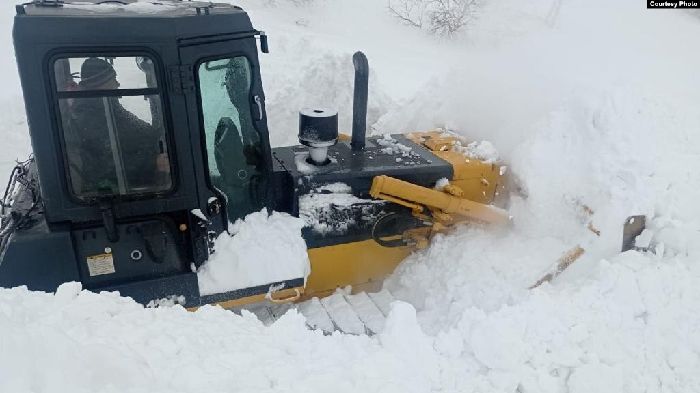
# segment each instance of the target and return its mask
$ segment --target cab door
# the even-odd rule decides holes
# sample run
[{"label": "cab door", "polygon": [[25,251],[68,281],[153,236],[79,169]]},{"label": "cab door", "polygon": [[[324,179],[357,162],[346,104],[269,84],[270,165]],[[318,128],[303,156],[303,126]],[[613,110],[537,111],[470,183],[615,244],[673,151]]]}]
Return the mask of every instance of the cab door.
[{"label": "cab door", "polygon": [[180,48],[181,63],[180,76],[184,80],[183,84],[189,115],[192,145],[201,147],[192,153],[200,159],[195,159],[198,173],[205,174],[198,177],[200,198],[210,215],[220,215],[224,224],[244,217],[269,205],[268,190],[272,164],[261,79],[255,39],[251,32],[250,36],[219,42],[185,42]]}]

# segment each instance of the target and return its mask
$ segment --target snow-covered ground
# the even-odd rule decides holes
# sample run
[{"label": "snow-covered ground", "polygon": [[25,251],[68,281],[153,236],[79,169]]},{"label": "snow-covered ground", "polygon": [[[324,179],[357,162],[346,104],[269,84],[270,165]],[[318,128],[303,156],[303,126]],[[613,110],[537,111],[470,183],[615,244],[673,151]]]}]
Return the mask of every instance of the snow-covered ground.
[{"label": "snow-covered ground", "polygon": [[[0,392],[172,392],[362,391],[377,392],[700,392],[700,188],[700,92],[695,74],[700,65],[694,37],[700,36],[700,18],[677,10],[648,10],[639,1],[487,0],[476,22],[454,40],[439,40],[395,23],[380,0],[320,0],[299,8],[286,1],[241,0],[257,27],[269,33],[272,54],[261,56],[273,142],[277,145],[295,143],[298,108],[333,103],[340,111],[342,128],[349,129],[352,91],[351,53],[364,49],[372,66],[370,119],[376,133],[400,132],[444,126],[477,140],[490,140],[523,186],[523,195],[514,197],[510,211],[516,221],[511,231],[495,233],[466,228],[435,239],[431,247],[410,257],[386,283],[398,299],[384,332],[376,337],[328,336],[307,329],[301,316],[292,311],[270,327],[264,327],[251,315],[238,316],[210,306],[191,314],[179,308],[146,309],[116,295],[82,292],[72,283],[55,294],[30,293],[22,289],[0,290]],[[0,129],[0,181],[5,182],[11,161],[29,152],[19,88],[11,57],[0,62],[7,87],[0,92],[0,103],[5,109]],[[658,245],[655,253],[619,253],[623,219],[630,214],[648,214]],[[527,289],[550,269],[559,256],[579,244],[586,253],[553,283]],[[0,17],[6,33],[0,44],[3,53],[11,53],[10,30],[12,7],[5,7]]]}]

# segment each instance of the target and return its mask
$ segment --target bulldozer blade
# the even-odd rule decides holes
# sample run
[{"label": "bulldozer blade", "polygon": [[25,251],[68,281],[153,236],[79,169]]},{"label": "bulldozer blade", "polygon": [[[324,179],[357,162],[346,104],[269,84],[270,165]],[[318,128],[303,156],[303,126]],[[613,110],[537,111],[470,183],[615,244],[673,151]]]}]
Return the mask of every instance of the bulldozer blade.
[{"label": "bulldozer blade", "polygon": [[627,218],[624,225],[623,232],[622,246],[621,251],[624,252],[630,250],[640,250],[636,245],[636,238],[645,230],[646,226],[646,216],[642,215],[637,215],[635,216],[631,216]]}]

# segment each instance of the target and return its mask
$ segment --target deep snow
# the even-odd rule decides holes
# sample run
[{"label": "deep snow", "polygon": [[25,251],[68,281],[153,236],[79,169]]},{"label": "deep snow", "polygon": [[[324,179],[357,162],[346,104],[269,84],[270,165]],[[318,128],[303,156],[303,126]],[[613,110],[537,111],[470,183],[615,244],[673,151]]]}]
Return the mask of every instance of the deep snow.
[{"label": "deep snow", "polygon": [[[340,110],[341,127],[348,130],[352,89],[351,52],[363,48],[373,66],[370,119],[377,134],[443,127],[456,130],[473,140],[492,142],[524,190],[510,204],[515,223],[512,231],[493,233],[467,228],[436,238],[430,248],[412,255],[385,284],[399,300],[378,337],[328,336],[305,329],[303,318],[293,311],[271,326],[265,328],[250,315],[238,316],[209,306],[192,314],[178,308],[145,309],[115,295],[80,292],[75,285],[66,285],[55,296],[18,289],[0,291],[0,391],[264,391],[531,392],[695,392],[700,390],[700,268],[700,175],[700,110],[695,74],[700,62],[693,38],[700,34],[700,18],[678,10],[648,10],[637,1],[567,1],[507,0],[486,2],[476,23],[453,41],[437,40],[397,23],[386,14],[384,2],[373,0],[319,0],[306,7],[293,7],[286,1],[241,1],[256,25],[270,34],[272,54],[261,56],[273,143],[295,143],[297,108],[332,103]],[[0,94],[5,113],[0,129],[0,181],[8,170],[8,162],[28,151],[16,72],[9,60],[0,62],[8,86]],[[624,217],[648,213],[658,246],[655,254],[618,253]],[[553,283],[528,290],[565,252],[578,244],[586,254]],[[0,17],[9,32],[10,17],[4,12]],[[9,54],[8,37],[0,42]]]},{"label": "deep snow", "polygon": [[271,283],[301,278],[306,279],[310,272],[310,264],[305,242],[301,236],[301,231],[305,224],[301,218],[293,217],[286,213],[270,212],[265,209],[248,215],[244,220],[239,220],[230,227],[229,233],[222,233],[215,241],[216,252],[197,272],[200,293],[204,295],[220,293],[264,285]]}]

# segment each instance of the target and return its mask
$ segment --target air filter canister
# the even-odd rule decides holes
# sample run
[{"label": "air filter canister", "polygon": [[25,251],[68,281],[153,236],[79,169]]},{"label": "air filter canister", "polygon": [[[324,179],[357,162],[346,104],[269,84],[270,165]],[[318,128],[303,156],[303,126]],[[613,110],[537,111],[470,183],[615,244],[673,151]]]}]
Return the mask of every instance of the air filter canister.
[{"label": "air filter canister", "polygon": [[299,139],[300,143],[309,147],[309,157],[308,162],[314,165],[321,166],[330,163],[328,156],[328,148],[336,144],[338,139],[338,112],[334,110],[317,108],[319,109],[304,108],[300,111],[299,130]]},{"label": "air filter canister", "polygon": [[338,112],[335,110],[320,108],[315,109],[309,108],[305,108],[300,111],[299,122],[299,140],[301,144],[311,147],[328,147],[336,144],[338,137]]}]

